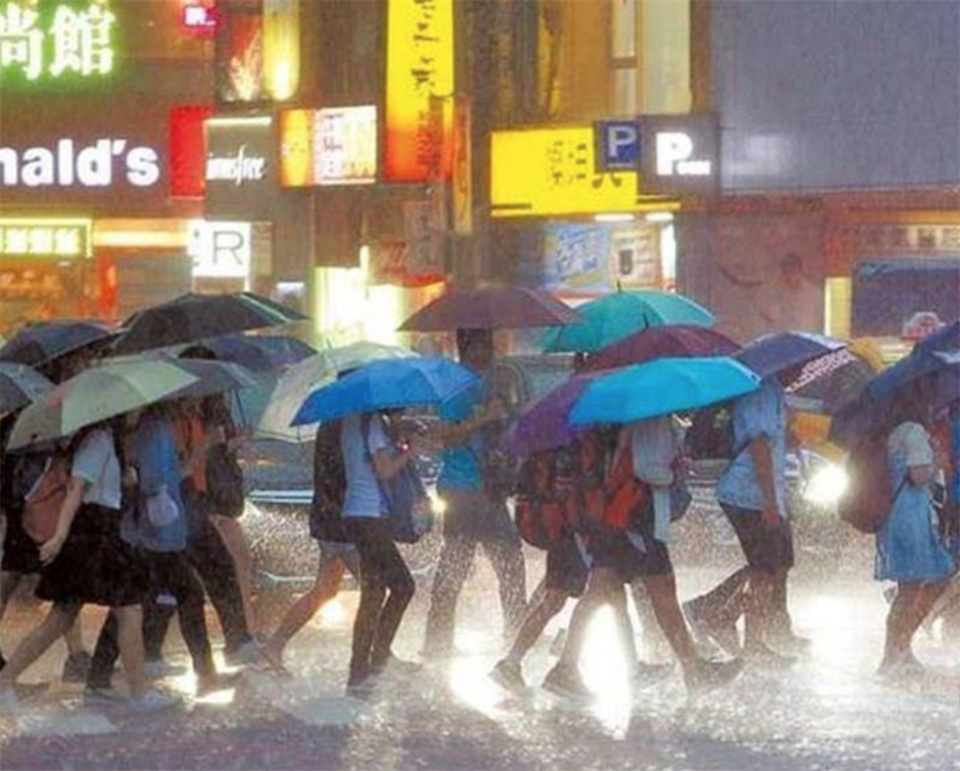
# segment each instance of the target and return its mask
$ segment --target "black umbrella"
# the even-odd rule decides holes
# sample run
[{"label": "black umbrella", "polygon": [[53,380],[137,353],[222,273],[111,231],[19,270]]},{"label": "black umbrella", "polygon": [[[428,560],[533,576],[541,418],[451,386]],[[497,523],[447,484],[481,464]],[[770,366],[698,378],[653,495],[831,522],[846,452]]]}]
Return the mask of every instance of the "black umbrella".
[{"label": "black umbrella", "polygon": [[274,301],[249,293],[214,295],[188,294],[169,302],[146,309],[133,315],[125,324],[126,330],[113,346],[116,354],[127,354],[201,340],[246,330],[277,326],[304,320],[305,316]]},{"label": "black umbrella", "polygon": [[106,343],[116,332],[106,323],[95,320],[66,320],[28,324],[0,348],[0,360],[24,364],[36,367],[48,364],[61,357],[98,343]]},{"label": "black umbrella", "polygon": [[255,372],[274,372],[293,365],[316,354],[316,350],[296,338],[283,335],[256,335],[230,334],[202,341],[200,345],[211,353],[217,360],[239,364]]},{"label": "black umbrella", "polygon": [[178,358],[168,360],[199,380],[172,395],[167,399],[198,398],[219,393],[257,387],[261,384],[250,371],[241,365],[220,361]]},{"label": "black umbrella", "polygon": [[5,415],[20,409],[38,399],[48,391],[53,389],[54,385],[46,378],[30,366],[14,362],[0,361],[0,414]]}]

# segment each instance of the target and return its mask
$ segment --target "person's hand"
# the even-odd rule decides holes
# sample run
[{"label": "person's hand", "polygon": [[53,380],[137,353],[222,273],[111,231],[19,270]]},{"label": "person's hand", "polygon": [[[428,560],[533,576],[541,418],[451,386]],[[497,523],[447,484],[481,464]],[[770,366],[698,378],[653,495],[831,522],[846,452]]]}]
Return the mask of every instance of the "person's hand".
[{"label": "person's hand", "polygon": [[778,507],[775,505],[766,507],[765,508],[762,513],[762,523],[771,527],[779,526],[782,521]]},{"label": "person's hand", "polygon": [[494,398],[483,407],[481,415],[484,422],[492,422],[500,420],[506,416],[507,412],[506,406],[501,398]]},{"label": "person's hand", "polygon": [[60,552],[67,537],[56,534],[52,538],[44,542],[39,548],[39,557],[42,565],[47,565],[54,561]]},{"label": "person's hand", "polygon": [[132,466],[127,466],[124,472],[123,479],[123,485],[130,487],[138,485],[138,474],[136,468]]}]

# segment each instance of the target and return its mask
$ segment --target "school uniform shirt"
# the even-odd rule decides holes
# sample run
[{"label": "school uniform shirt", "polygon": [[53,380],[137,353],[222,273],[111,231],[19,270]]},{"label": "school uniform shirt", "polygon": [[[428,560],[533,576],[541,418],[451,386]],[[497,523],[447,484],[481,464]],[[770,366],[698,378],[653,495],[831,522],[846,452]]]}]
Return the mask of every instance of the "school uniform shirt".
[{"label": "school uniform shirt", "polygon": [[781,517],[787,517],[785,489],[786,483],[786,437],[787,425],[784,392],[776,378],[768,378],[762,382],[760,389],[737,399],[733,409],[734,449],[739,452],[731,462],[717,485],[716,496],[719,503],[754,511],[764,511],[765,504],[750,446],[752,441],[761,437],[766,439],[772,455],[772,465],[776,498]]},{"label": "school uniform shirt", "polygon": [[[437,484],[438,491],[442,494],[449,492],[482,492],[484,488],[483,472],[479,460],[487,452],[483,429],[478,429],[463,443],[449,447],[442,453],[440,473]],[[466,389],[442,404],[437,412],[442,421],[458,423],[471,419],[477,408],[485,402],[487,390],[485,384],[479,383]]]},{"label": "school uniform shirt", "polygon": [[344,419],[341,434],[341,445],[347,482],[347,487],[343,511],[343,517],[379,518],[384,516],[385,508],[380,488],[380,484],[375,475],[373,465],[373,457],[378,451],[389,448],[391,444],[384,431],[382,419],[376,415],[369,416],[353,415]]},{"label": "school uniform shirt", "polygon": [[82,480],[89,485],[82,498],[83,504],[94,504],[120,511],[122,503],[121,482],[121,471],[112,436],[106,429],[99,429],[88,434],[74,454],[71,472],[71,476]]}]

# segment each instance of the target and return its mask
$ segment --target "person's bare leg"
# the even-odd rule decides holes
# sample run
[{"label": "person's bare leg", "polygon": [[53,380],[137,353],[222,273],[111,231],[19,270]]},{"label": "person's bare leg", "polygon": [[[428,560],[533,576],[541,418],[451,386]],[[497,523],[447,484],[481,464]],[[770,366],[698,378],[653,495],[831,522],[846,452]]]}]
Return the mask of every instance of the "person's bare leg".
[{"label": "person's bare leg", "polygon": [[234,563],[248,629],[251,634],[256,634],[259,630],[256,611],[253,599],[254,592],[253,577],[253,558],[249,543],[239,522],[233,519],[216,516],[212,519]]},{"label": "person's bare leg", "polygon": [[614,572],[606,568],[599,568],[591,571],[586,591],[575,607],[571,619],[564,647],[556,666],[558,668],[576,668],[579,664],[587,630],[596,610],[610,601],[612,588],[621,582]]},{"label": "person's bare leg", "polygon": [[925,583],[919,586],[913,605],[904,620],[905,652],[912,656],[912,642],[916,633],[920,628],[940,597],[948,586],[948,582]]},{"label": "person's bare leg", "polygon": [[508,653],[506,659],[512,663],[519,664],[541,636],[548,623],[562,610],[567,600],[567,594],[554,589],[546,589],[537,603],[532,605],[524,620]]},{"label": "person's bare leg", "polygon": [[751,569],[747,591],[746,623],[744,651],[748,655],[766,648],[765,639],[773,593],[773,586],[774,576],[767,572]]},{"label": "person's bare leg", "polygon": [[674,573],[669,573],[663,575],[643,577],[643,581],[649,595],[657,623],[665,636],[671,648],[683,667],[687,667],[699,660],[694,642],[688,628],[678,600]]},{"label": "person's bare leg", "polygon": [[0,674],[0,682],[5,686],[13,685],[24,671],[40,658],[74,623],[82,606],[73,604],[67,605],[55,604],[41,623],[23,639],[10,658]]},{"label": "person's bare leg", "polygon": [[896,595],[889,609],[886,621],[886,635],[883,660],[881,664],[881,670],[894,664],[901,659],[908,649],[910,637],[907,631],[911,623],[911,618],[921,588],[919,584],[901,582],[898,586]]},{"label": "person's bare leg", "polygon": [[346,568],[344,561],[338,557],[324,562],[319,565],[314,587],[295,602],[288,610],[263,650],[264,655],[277,666],[282,666],[283,656],[286,645],[319,611],[326,603],[336,597]]},{"label": "person's bare leg", "polygon": [[149,689],[149,684],[144,667],[144,650],[142,634],[142,609],[140,605],[130,605],[116,609],[118,624],[118,645],[131,697],[136,698],[143,695]]}]

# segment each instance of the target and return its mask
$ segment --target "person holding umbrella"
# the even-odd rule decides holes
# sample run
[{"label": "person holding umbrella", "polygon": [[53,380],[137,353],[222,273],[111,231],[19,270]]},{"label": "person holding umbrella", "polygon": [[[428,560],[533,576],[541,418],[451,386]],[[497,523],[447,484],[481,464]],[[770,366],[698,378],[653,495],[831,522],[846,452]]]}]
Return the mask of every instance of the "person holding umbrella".
[{"label": "person holding umbrella", "polygon": [[[412,465],[417,453],[417,441],[396,437],[390,417],[406,406],[440,404],[476,384],[476,377],[466,369],[438,356],[377,361],[345,374],[335,382],[311,394],[294,417],[294,426],[343,419],[340,444],[347,486],[342,515],[345,530],[355,544],[360,558],[361,598],[354,625],[348,692],[363,695],[371,686],[373,677],[386,669],[409,670],[413,665],[399,660],[392,654],[392,643],[416,587],[394,539],[399,537],[398,519],[401,515],[395,496],[389,492],[390,482],[404,473],[412,474],[421,493],[423,488]],[[417,507],[411,500],[411,519]]]}]

